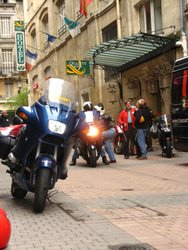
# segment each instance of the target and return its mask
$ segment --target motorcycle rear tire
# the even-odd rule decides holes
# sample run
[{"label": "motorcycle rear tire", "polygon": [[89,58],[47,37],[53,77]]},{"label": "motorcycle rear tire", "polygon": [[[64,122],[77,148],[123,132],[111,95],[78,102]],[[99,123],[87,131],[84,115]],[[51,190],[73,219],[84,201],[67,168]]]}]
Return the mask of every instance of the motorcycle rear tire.
[{"label": "motorcycle rear tire", "polygon": [[167,158],[171,158],[172,156],[172,146],[171,148],[172,144],[171,146],[171,141],[167,139],[166,142],[166,154]]},{"label": "motorcycle rear tire", "polygon": [[114,139],[114,152],[117,154],[123,154],[124,145],[125,143],[124,138],[121,137],[123,136],[117,135],[116,135]]},{"label": "motorcycle rear tire", "polygon": [[17,199],[21,199],[25,198],[25,197],[27,194],[27,190],[25,190],[20,187],[15,183],[13,179],[12,180],[11,189],[11,193],[13,197]]},{"label": "motorcycle rear tire", "polygon": [[51,173],[50,169],[46,168],[42,168],[44,169],[39,169],[37,174],[37,178],[35,190],[35,195],[34,199],[33,210],[35,213],[39,213],[43,212],[44,209],[46,204],[46,200],[49,188],[50,187]]},{"label": "motorcycle rear tire", "polygon": [[95,168],[97,164],[97,159],[96,152],[97,154],[96,149],[90,149],[89,152],[89,163],[90,167]]}]

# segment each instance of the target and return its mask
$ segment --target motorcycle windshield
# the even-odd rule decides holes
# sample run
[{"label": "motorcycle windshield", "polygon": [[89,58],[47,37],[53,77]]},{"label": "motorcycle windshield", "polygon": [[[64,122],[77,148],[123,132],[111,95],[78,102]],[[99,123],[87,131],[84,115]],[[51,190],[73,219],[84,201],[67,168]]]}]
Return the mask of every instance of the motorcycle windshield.
[{"label": "motorcycle windshield", "polygon": [[70,110],[76,110],[76,107],[78,103],[77,98],[77,91],[75,85],[65,80],[56,78],[51,78],[44,82],[43,89],[41,99],[44,102],[49,105],[51,105],[55,106],[61,104],[67,107],[69,111]]},{"label": "motorcycle windshield", "polygon": [[94,122],[94,116],[93,111],[86,111],[85,114],[85,121],[86,123],[90,123]]}]

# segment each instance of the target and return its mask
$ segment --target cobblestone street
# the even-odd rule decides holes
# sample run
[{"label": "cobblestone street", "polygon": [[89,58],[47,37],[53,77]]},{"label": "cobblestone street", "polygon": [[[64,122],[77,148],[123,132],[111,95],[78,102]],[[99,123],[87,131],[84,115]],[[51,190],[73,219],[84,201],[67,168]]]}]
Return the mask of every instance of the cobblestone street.
[{"label": "cobblestone street", "polygon": [[[64,181],[59,181],[56,185],[56,189],[51,191],[49,195],[49,200],[42,214],[34,214],[32,210],[33,194],[28,194],[24,200],[17,200],[13,199],[10,193],[10,186],[11,180],[8,174],[6,174],[6,168],[1,165],[0,172],[1,176],[0,197],[0,205],[6,212],[11,222],[12,228],[12,233],[7,250],[54,250],[58,249],[69,250],[111,250],[123,250],[136,249],[179,250],[184,250],[188,248],[188,166],[187,153],[180,152],[176,152],[175,157],[168,159],[162,156],[159,150],[148,153],[148,160],[138,161],[133,155],[126,161],[121,154],[117,156],[117,164],[112,164],[108,166],[103,165],[100,159],[96,168],[89,168],[81,158],[77,161],[77,166],[73,166],[69,167],[69,177]],[[131,244],[132,248],[127,247]]]}]

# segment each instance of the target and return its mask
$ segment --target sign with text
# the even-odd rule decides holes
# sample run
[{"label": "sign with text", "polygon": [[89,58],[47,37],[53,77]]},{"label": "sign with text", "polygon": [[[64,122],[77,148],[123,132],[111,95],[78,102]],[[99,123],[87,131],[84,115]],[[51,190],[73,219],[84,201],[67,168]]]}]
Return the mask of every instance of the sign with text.
[{"label": "sign with text", "polygon": [[85,60],[70,60],[66,61],[66,71],[67,75],[78,75],[76,76],[90,75],[90,68],[89,61]]},{"label": "sign with text", "polygon": [[20,71],[25,71],[25,35],[23,31],[24,29],[24,24],[23,20],[19,20],[21,21],[15,21],[15,38],[16,52],[17,70]]}]

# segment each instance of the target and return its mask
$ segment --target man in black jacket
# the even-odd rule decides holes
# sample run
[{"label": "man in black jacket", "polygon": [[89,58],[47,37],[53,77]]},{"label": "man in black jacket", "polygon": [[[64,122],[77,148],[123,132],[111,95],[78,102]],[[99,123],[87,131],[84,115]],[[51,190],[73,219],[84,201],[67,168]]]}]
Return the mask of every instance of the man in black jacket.
[{"label": "man in black jacket", "polygon": [[6,111],[2,111],[2,113],[0,117],[0,127],[6,127],[10,126],[10,121],[9,123],[8,115]]},{"label": "man in black jacket", "polygon": [[137,130],[136,134],[136,138],[139,146],[140,147],[141,155],[138,159],[141,160],[147,159],[147,155],[146,140],[146,134],[148,129],[151,125],[152,118],[152,114],[148,108],[146,108],[145,103],[146,103],[144,99],[141,99],[137,101],[136,105],[138,109],[134,114],[135,116],[135,126]]}]

